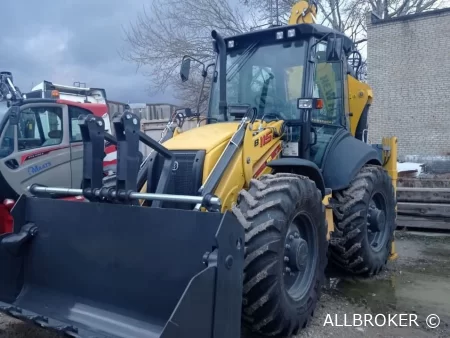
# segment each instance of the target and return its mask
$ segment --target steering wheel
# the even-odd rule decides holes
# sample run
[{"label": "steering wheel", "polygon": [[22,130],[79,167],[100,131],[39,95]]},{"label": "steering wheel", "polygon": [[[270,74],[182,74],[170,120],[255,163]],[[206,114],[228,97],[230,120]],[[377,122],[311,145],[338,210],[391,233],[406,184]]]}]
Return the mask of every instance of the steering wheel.
[{"label": "steering wheel", "polygon": [[[286,118],[279,112],[284,110],[286,106],[286,101],[283,99],[279,97],[273,95],[267,94],[266,99],[266,103],[264,107],[264,114],[262,114],[266,117],[270,116],[278,118],[282,120]],[[261,96],[260,95],[256,95],[254,99],[255,104],[259,109]],[[267,106],[267,98],[268,98],[272,99],[273,103],[269,104],[269,106]],[[268,111],[267,107],[271,108],[273,108]],[[279,107],[281,109],[276,109],[275,107]]]},{"label": "steering wheel", "polygon": [[270,120],[284,120],[284,118],[280,113],[272,112],[270,113],[264,113],[264,115],[260,118],[263,119],[263,117],[265,121]]},{"label": "steering wheel", "polygon": [[[275,101],[278,101],[282,107],[283,106],[286,104],[285,100],[280,98],[280,97],[268,94],[267,94],[265,98],[267,104],[267,98],[271,98],[274,102],[275,104]],[[259,107],[261,102],[261,95],[255,95],[255,96],[254,100],[257,107]]]}]

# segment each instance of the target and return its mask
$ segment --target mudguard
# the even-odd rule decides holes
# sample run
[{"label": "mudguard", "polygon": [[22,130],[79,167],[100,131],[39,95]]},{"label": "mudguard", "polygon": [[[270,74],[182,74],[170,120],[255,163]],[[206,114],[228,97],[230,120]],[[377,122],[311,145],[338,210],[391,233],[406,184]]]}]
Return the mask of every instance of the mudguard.
[{"label": "mudguard", "polygon": [[297,158],[281,158],[270,161],[267,165],[275,170],[275,172],[288,172],[292,171],[299,175],[303,175],[308,177],[316,183],[317,188],[321,191],[322,197],[326,196],[325,195],[325,184],[320,170],[318,166],[313,162],[305,159]]},{"label": "mudguard", "polygon": [[232,213],[201,212],[186,210],[151,208],[105,203],[83,203],[45,198],[35,198],[22,195],[12,211],[14,219],[14,233],[1,235],[0,243],[0,312],[76,337],[96,337],[229,338],[240,337],[244,250],[244,230]]},{"label": "mudguard", "polygon": [[378,152],[370,145],[354,138],[350,133],[346,132],[347,133],[340,134],[330,145],[326,152],[323,164],[323,172],[322,172],[326,187],[335,190],[339,190],[347,188],[351,181],[365,164],[376,164],[381,165]]}]

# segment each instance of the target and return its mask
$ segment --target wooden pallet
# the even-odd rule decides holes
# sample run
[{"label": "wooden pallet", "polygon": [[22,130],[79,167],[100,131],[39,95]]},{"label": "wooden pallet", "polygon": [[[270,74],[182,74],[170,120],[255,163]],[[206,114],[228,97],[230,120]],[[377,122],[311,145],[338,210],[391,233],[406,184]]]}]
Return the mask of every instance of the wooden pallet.
[{"label": "wooden pallet", "polygon": [[441,230],[450,230],[450,219],[437,219],[418,217],[414,216],[402,215],[397,215],[397,219],[396,223],[398,228],[405,228],[403,227],[412,228],[430,229]]},{"label": "wooden pallet", "polygon": [[433,180],[425,181],[416,179],[401,183],[407,186],[399,186],[397,189],[397,227],[403,227],[448,230],[450,230],[450,187],[448,187],[448,182],[438,181]]}]

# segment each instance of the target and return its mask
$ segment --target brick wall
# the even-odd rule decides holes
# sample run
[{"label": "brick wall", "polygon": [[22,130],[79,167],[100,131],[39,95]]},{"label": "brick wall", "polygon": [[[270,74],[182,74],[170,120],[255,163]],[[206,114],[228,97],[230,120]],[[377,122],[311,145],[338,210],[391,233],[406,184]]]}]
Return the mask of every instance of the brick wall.
[{"label": "brick wall", "polygon": [[368,25],[368,82],[374,90],[374,101],[369,114],[369,139],[375,143],[383,136],[398,136],[399,159],[404,158],[409,155],[430,156],[443,156],[450,155],[450,8],[379,22],[373,22]]}]

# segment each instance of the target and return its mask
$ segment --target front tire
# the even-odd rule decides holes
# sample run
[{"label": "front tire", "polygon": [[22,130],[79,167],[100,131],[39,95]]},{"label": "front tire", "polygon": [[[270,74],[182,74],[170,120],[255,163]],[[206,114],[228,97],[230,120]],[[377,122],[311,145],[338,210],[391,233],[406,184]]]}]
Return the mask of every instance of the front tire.
[{"label": "front tire", "polygon": [[395,194],[390,177],[382,167],[374,165],[364,166],[347,189],[335,193],[332,201],[336,230],[331,234],[330,247],[330,260],[336,266],[351,274],[372,276],[378,274],[387,263],[390,252],[394,234],[396,214],[395,208],[396,202]]},{"label": "front tire", "polygon": [[232,210],[245,229],[245,249],[243,303],[243,324],[252,331],[267,336],[289,337],[307,325],[314,311],[324,279],[324,272],[327,262],[327,229],[321,195],[314,182],[303,176],[284,173],[265,175],[258,180],[252,178],[249,190],[240,192],[237,205]]}]

